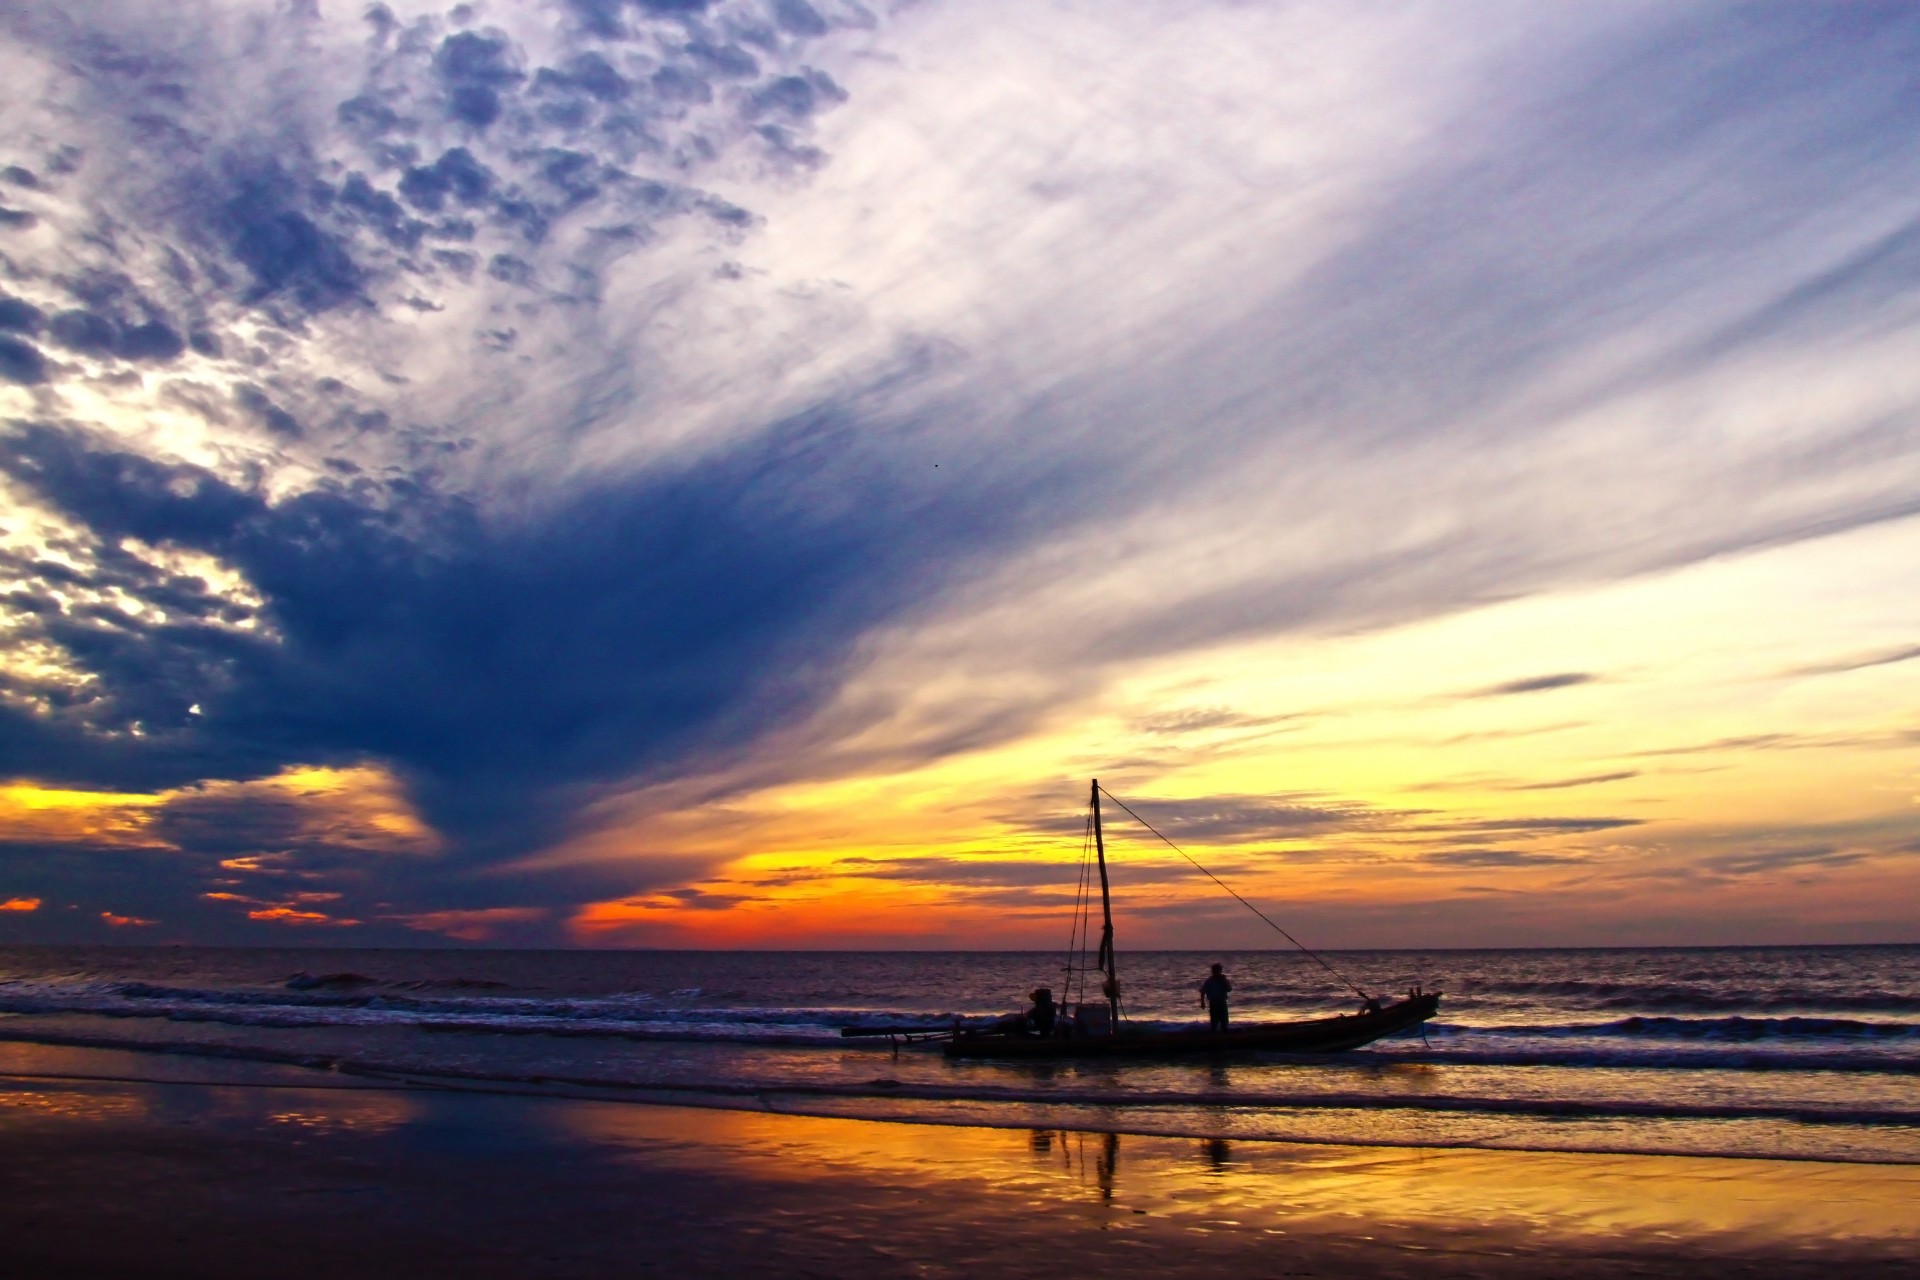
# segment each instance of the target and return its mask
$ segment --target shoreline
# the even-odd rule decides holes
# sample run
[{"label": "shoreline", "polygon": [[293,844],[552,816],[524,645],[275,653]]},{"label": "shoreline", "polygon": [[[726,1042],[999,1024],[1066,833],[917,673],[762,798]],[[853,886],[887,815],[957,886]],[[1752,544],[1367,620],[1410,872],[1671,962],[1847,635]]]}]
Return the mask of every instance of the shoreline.
[{"label": "shoreline", "polygon": [[[162,1074],[81,1075],[13,1069],[23,1055],[72,1053],[147,1061],[200,1061],[239,1074],[251,1071],[292,1072],[279,1087],[377,1089],[449,1092],[842,1119],[854,1121],[1022,1131],[1036,1127],[1030,1118],[1004,1119],[984,1113],[982,1108],[1021,1106],[1047,1113],[1051,1127],[1128,1136],[1367,1149],[1665,1157],[1920,1169],[1920,1158],[1720,1149],[1666,1150],[1588,1140],[1560,1146],[1406,1136],[1377,1140],[1294,1133],[1279,1137],[1218,1132],[1154,1121],[1153,1112],[1194,1108],[1193,1098],[1088,1098],[1052,1090],[990,1089],[959,1091],[886,1080],[852,1084],[646,1084],[544,1073],[524,1077],[479,1071],[420,1071],[322,1054],[209,1045],[134,1045],[99,1037],[43,1032],[15,1035],[0,1029],[0,1078],[97,1081],[129,1084],[193,1083],[212,1087],[246,1082],[235,1078],[187,1080]],[[1401,1095],[1385,1098],[1304,1092],[1298,1095],[1243,1095],[1217,1102],[1220,1109],[1296,1108],[1333,1113],[1357,1108],[1369,1114],[1436,1113],[1552,1122],[1777,1119],[1783,1116],[1747,1108],[1652,1108],[1627,1104],[1550,1103],[1537,1105],[1451,1096]],[[1825,1114],[1796,1111],[1785,1117],[1812,1123],[1913,1125],[1915,1112]],[[953,1113],[874,1106],[892,1101],[945,1104]],[[367,1081],[363,1087],[331,1083],[329,1077]],[[1127,1114],[1132,1122],[1102,1119],[1102,1112]]]},{"label": "shoreline", "polygon": [[[1911,1166],[1471,1149],[1429,1149],[1182,1138],[1055,1128],[984,1128],[356,1082],[331,1083],[282,1067],[250,1081],[207,1082],[0,1077],[0,1228],[24,1274],[241,1277],[272,1269],[283,1275],[603,1276],[616,1269],[656,1274],[1051,1274],[1096,1263],[1107,1275],[1525,1276],[1550,1265],[1570,1280],[1605,1274],[1909,1275],[1920,1256],[1920,1170]],[[112,1054],[68,1049],[66,1067],[108,1074]]]}]

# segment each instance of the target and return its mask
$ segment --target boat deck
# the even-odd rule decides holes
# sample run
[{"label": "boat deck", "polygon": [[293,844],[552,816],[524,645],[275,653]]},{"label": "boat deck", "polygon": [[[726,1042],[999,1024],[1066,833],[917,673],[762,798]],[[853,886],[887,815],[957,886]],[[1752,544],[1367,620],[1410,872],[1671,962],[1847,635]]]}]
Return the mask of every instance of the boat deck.
[{"label": "boat deck", "polygon": [[945,1048],[946,1056],[961,1058],[1014,1058],[1033,1059],[1202,1056],[1247,1052],[1330,1053],[1352,1049],[1418,1026],[1436,1015],[1442,993],[1428,992],[1388,1005],[1375,1012],[1282,1023],[1252,1023],[1218,1032],[1207,1029],[1168,1031],[1133,1031],[1123,1025],[1115,1034],[1059,1037],[1022,1036],[1017,1034],[960,1032]]}]

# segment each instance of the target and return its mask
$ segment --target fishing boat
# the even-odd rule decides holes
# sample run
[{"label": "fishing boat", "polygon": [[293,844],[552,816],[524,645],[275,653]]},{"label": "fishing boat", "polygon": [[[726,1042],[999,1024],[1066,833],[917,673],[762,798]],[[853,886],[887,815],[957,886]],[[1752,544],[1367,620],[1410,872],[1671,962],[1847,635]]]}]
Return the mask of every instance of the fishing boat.
[{"label": "fishing boat", "polygon": [[[1416,1029],[1437,1013],[1442,993],[1416,987],[1394,1000],[1381,999],[1349,980],[1100,785],[1096,778],[1090,788],[1085,844],[1092,857],[1083,861],[1080,901],[1069,946],[1061,1014],[1044,1034],[1017,1016],[983,1027],[959,1026],[943,1031],[922,1027],[843,1027],[843,1036],[885,1036],[895,1041],[941,1041],[947,1057],[1040,1059],[1185,1057],[1251,1052],[1321,1054],[1349,1051],[1390,1035]],[[1104,796],[1197,868],[1361,998],[1356,1012],[1303,1020],[1244,1023],[1224,1028],[1163,1029],[1130,1023],[1125,1015],[1117,963],[1101,801]],[[1089,962],[1085,945],[1091,934],[1091,877],[1087,871],[1088,860],[1097,872],[1101,926],[1097,953]],[[1095,973],[1099,975],[1097,994],[1089,990]]]}]

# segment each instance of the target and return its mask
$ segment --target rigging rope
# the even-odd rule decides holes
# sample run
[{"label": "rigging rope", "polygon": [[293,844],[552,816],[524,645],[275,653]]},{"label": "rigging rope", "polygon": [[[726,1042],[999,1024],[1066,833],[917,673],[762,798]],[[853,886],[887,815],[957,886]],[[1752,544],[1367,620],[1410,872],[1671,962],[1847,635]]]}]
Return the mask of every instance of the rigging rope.
[{"label": "rigging rope", "polygon": [[1105,787],[1101,785],[1100,790],[1117,806],[1199,870],[1343,984],[1352,989],[1365,1000],[1372,999],[1367,992],[1335,968],[1318,954],[1300,942],[1226,883],[1145,820]]},{"label": "rigging rope", "polygon": [[1071,1002],[1074,982],[1076,947],[1079,955],[1082,997],[1084,1001],[1086,961],[1086,934],[1087,906],[1090,883],[1091,852],[1093,843],[1092,819],[1090,812],[1083,825],[1083,844],[1073,920],[1066,956],[1065,975],[1061,1001],[1063,1006]]}]

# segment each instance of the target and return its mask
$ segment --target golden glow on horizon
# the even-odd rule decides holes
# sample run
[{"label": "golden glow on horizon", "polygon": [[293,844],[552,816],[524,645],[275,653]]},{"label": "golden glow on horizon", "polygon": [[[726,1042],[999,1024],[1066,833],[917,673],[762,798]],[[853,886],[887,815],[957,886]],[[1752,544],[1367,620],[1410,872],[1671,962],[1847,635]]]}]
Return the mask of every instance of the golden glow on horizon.
[{"label": "golden glow on horizon", "polygon": [[42,899],[38,898],[15,897],[0,901],[0,912],[31,912],[39,910],[42,904]]},{"label": "golden glow on horizon", "polygon": [[[575,941],[590,945],[799,946],[1060,946],[1074,895],[1086,777],[1167,815],[1166,830],[1218,873],[1328,946],[1421,941],[1432,943],[1697,940],[1700,921],[1739,918],[1743,941],[1800,930],[1837,940],[1908,937],[1920,770],[1920,520],[1609,584],[1545,594],[1368,633],[1253,639],[1114,669],[1098,701],[1059,708],[1025,736],[927,761],[890,749],[885,723],[863,734],[859,747],[884,763],[694,803],[670,786],[602,799],[575,838],[523,862],[523,871],[632,861],[658,888],[567,909],[520,906],[400,913],[334,908],[338,895],[305,891],[276,840],[369,855],[433,855],[442,845],[387,769],[299,767],[251,783],[213,782],[158,793],[90,792],[17,782],[0,788],[0,827],[10,839],[164,851],[167,815],[211,821],[264,806],[280,816],[260,848],[225,857],[203,896],[267,924],[347,927],[372,918],[467,941],[495,941],[559,915]],[[1118,814],[1109,814],[1120,927],[1128,946],[1268,945],[1271,934]],[[110,910],[99,917],[122,928],[154,923]],[[12,901],[34,901],[34,884],[14,884]]]},{"label": "golden glow on horizon", "polygon": [[[1909,521],[1613,584],[1511,601],[1411,625],[1351,635],[1260,640],[1138,664],[1087,705],[1010,744],[884,772],[770,789],[730,803],[723,821],[677,816],[719,867],[673,888],[585,906],[571,921],[581,942],[662,945],[1058,945],[1072,894],[1086,777],[1098,773],[1117,794],[1150,802],[1260,797],[1312,811],[1303,825],[1215,838],[1171,834],[1251,897],[1310,920],[1354,920],[1342,940],[1385,945],[1414,918],[1434,937],[1470,944],[1492,927],[1540,941],[1598,927],[1625,902],[1645,900],[1650,924],[1622,941],[1678,936],[1689,917],[1732,913],[1773,928],[1890,937],[1914,926],[1902,889],[1920,849],[1914,791],[1920,774],[1920,659],[1900,658],[1920,642],[1920,522]],[[1245,946],[1272,941],[1220,911],[1221,895],[1113,814],[1121,917],[1132,946],[1172,945],[1225,928]],[[618,858],[628,822],[611,821],[564,860]],[[996,880],[992,860],[1021,864]],[[1032,863],[1059,864],[1049,881]]]}]

